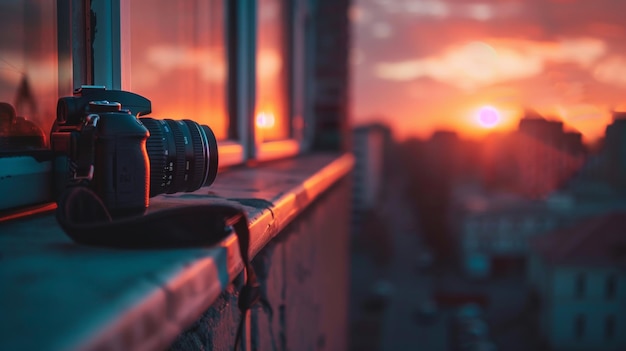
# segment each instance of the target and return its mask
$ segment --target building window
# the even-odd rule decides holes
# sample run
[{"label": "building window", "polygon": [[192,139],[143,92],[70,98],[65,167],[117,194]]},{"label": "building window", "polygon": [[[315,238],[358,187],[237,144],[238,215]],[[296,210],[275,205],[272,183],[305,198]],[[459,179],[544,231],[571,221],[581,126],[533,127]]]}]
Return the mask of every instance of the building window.
[{"label": "building window", "polygon": [[606,282],[605,293],[606,299],[607,299],[611,300],[615,298],[617,289],[617,276],[614,274],[610,274],[607,278]]},{"label": "building window", "polygon": [[581,314],[580,314],[578,315],[577,315],[574,321],[574,335],[577,340],[582,340],[584,337],[586,326],[586,319],[585,315]]},{"label": "building window", "polygon": [[472,235],[468,235],[465,239],[466,250],[470,251],[474,251],[478,249],[479,247],[479,243],[476,237]]},{"label": "building window", "polygon": [[256,136],[258,142],[286,139],[290,138],[291,123],[288,110],[287,93],[288,71],[286,25],[286,8],[283,0],[258,0],[257,11],[256,75],[256,103],[255,114]]},{"label": "building window", "polygon": [[614,315],[610,315],[606,317],[605,322],[605,339],[607,340],[611,340],[614,338],[615,332],[615,317]]},{"label": "building window", "polygon": [[140,94],[151,100],[154,118],[190,119],[209,126],[220,141],[229,138],[229,116],[227,106],[228,67],[226,37],[226,9],[224,0],[198,0],[182,1],[160,0],[134,0],[130,2],[130,86],[124,89]]},{"label": "building window", "polygon": [[0,152],[45,148],[48,144],[48,137],[56,115],[56,105],[59,94],[71,94],[71,57],[59,50],[57,24],[57,2],[51,1],[13,0],[0,2],[0,56]]},{"label": "building window", "polygon": [[584,273],[580,273],[576,275],[575,284],[575,297],[579,299],[584,298],[585,293],[586,289],[586,278]]},{"label": "building window", "polygon": [[476,234],[478,231],[478,226],[475,220],[469,220],[464,223],[466,234],[469,236],[477,235]]},{"label": "building window", "polygon": [[535,228],[535,221],[532,219],[534,218],[525,218],[523,222],[524,228],[527,231],[533,231]]}]

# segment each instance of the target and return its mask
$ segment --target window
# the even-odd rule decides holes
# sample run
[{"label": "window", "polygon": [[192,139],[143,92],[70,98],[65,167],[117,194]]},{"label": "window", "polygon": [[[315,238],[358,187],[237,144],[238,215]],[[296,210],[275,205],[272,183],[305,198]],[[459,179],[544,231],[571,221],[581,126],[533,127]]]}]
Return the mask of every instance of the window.
[{"label": "window", "polygon": [[610,300],[614,299],[616,295],[617,285],[617,277],[615,274],[611,274],[607,277],[605,289],[605,293],[606,299]]},{"label": "window", "polygon": [[[310,34],[309,1],[263,0],[236,1],[218,0],[194,0],[179,2],[166,0],[56,1],[13,0],[0,3],[1,34],[0,39],[0,102],[7,103],[0,106],[0,151],[29,148],[47,148],[50,130],[55,118],[58,97],[71,95],[73,90],[84,84],[102,85],[109,89],[124,89],[141,95],[151,100],[154,118],[190,119],[210,126],[218,138],[219,166],[240,164],[249,159],[265,160],[295,155],[307,145],[305,139],[312,138],[312,133],[304,135],[305,118],[312,108],[306,96],[312,75]],[[0,203],[0,210],[52,200],[48,192],[33,190],[33,196],[20,202]],[[37,172],[45,186],[53,165],[49,162],[35,170],[22,168],[28,174]],[[8,164],[0,158],[0,181],[5,174],[15,178],[15,166]],[[20,129],[8,129],[17,120],[21,121]],[[0,185],[17,189],[17,185]],[[23,197],[19,194],[5,198]]]},{"label": "window", "polygon": [[584,297],[586,288],[586,278],[584,273],[580,273],[576,275],[575,284],[575,297],[580,299]]},{"label": "window", "polygon": [[[49,144],[48,136],[56,116],[57,97],[72,94],[73,69],[84,63],[79,60],[73,60],[70,36],[70,0],[44,1],[22,0],[0,1],[0,188],[3,194],[0,198],[0,212],[21,207],[50,202],[51,198],[50,180],[51,162],[45,161],[49,155],[45,152]],[[77,43],[82,39],[76,38]]]},{"label": "window", "polygon": [[505,235],[511,235],[512,224],[511,220],[512,219],[507,217],[503,217],[499,219],[499,228],[498,230]]},{"label": "window", "polygon": [[309,27],[307,1],[301,0],[290,1],[280,0],[257,0],[256,18],[257,22],[256,40],[255,85],[256,92],[254,114],[255,151],[254,158],[261,160],[268,160],[293,155],[306,147],[307,138],[311,138],[311,134],[305,135],[304,130],[310,111],[305,83],[310,74],[309,37]]},{"label": "window", "polygon": [[190,119],[209,126],[220,140],[229,138],[229,115],[227,109],[228,66],[226,40],[226,6],[224,0],[204,0],[182,1],[158,0],[135,0],[130,2],[130,86],[125,88],[146,97],[152,101],[153,114],[154,118]]},{"label": "window", "polygon": [[473,251],[479,249],[479,243],[475,235],[472,235],[468,234],[465,238],[464,243],[465,241],[465,249],[469,251]]},{"label": "window", "polygon": [[605,339],[607,340],[611,340],[614,338],[615,332],[615,316],[613,315],[608,315],[605,320],[604,330],[605,332]]},{"label": "window", "polygon": [[281,0],[259,0],[257,6],[257,24],[256,71],[256,105],[255,112],[256,138],[258,142],[286,139],[290,137],[290,120],[286,85],[288,81],[287,71],[288,67],[287,53],[286,12],[285,3]]},{"label": "window", "polygon": [[478,227],[477,222],[473,220],[469,220],[465,222],[464,227],[465,225],[465,230],[467,235],[476,235]]},{"label": "window", "polygon": [[523,222],[524,228],[527,231],[533,231],[535,228],[535,223],[534,219],[529,217],[530,218],[525,218]]},{"label": "window", "polygon": [[582,340],[584,337],[586,326],[586,319],[585,315],[581,314],[580,314],[575,317],[574,324],[574,335],[577,340]]},{"label": "window", "polygon": [[18,151],[26,149],[38,149],[48,146],[48,136],[56,115],[56,105],[59,94],[71,94],[71,61],[65,50],[60,50],[57,41],[57,3],[53,1],[14,0],[16,1],[0,1],[0,151]]}]

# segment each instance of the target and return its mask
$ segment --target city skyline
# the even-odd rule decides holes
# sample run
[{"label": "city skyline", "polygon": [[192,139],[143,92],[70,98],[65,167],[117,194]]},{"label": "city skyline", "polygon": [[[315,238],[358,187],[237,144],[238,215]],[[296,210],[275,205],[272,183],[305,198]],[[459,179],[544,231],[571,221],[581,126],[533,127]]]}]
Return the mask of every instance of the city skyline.
[{"label": "city skyline", "polygon": [[[398,137],[428,137],[436,129],[455,130],[460,136],[473,138],[483,136],[491,132],[514,130],[525,109],[533,108],[547,118],[562,120],[568,130],[581,132],[586,143],[603,136],[607,124],[612,123],[611,111],[626,108],[623,97],[626,86],[626,50],[619,44],[626,36],[619,14],[626,9],[626,3],[610,0],[587,2],[579,0],[493,0],[489,1],[417,0],[359,0],[353,6],[350,16],[353,24],[352,81],[352,112],[355,125],[376,121],[390,124]],[[487,125],[481,122],[480,112],[491,107],[499,113],[498,123]]]}]

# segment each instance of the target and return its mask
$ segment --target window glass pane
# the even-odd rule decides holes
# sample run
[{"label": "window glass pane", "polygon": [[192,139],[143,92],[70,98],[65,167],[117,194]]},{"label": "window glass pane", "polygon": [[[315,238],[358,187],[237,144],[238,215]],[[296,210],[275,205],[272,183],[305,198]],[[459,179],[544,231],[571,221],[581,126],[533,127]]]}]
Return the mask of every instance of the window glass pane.
[{"label": "window glass pane", "polygon": [[161,0],[132,0],[131,5],[131,53],[130,90],[144,96],[152,101],[153,112],[152,116],[156,118],[191,119],[199,123],[209,125],[219,139],[228,138],[227,87],[227,73],[225,19],[225,2],[221,0],[197,0],[183,1]]},{"label": "window glass pane", "polygon": [[257,135],[259,139],[264,141],[280,139],[285,139],[289,137],[290,124],[286,105],[287,101],[286,90],[286,77],[287,72],[285,22],[284,18],[285,8],[283,0],[258,0],[258,9],[257,51],[256,62],[256,117]]},{"label": "window glass pane", "polygon": [[0,151],[31,149],[41,148],[47,145],[49,132],[56,115],[56,104],[58,96],[58,58],[56,20],[56,1],[12,0],[0,2]]}]

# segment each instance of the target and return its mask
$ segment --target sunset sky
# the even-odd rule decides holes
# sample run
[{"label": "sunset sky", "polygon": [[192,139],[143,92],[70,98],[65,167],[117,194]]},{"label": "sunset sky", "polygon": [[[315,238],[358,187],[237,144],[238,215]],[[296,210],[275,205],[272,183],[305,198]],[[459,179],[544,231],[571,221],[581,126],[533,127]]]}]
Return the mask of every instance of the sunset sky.
[{"label": "sunset sky", "polygon": [[[478,137],[492,131],[514,129],[524,108],[532,108],[553,119],[561,119],[569,129],[580,131],[587,142],[602,136],[612,109],[625,110],[626,103],[626,1],[614,0],[355,0],[350,16],[353,22],[352,83],[352,120],[357,125],[372,121],[384,121],[393,127],[395,135],[401,138],[413,136],[428,137],[436,128],[451,129],[466,137]],[[480,122],[480,109],[495,109],[499,114],[499,122],[494,125]]]}]

